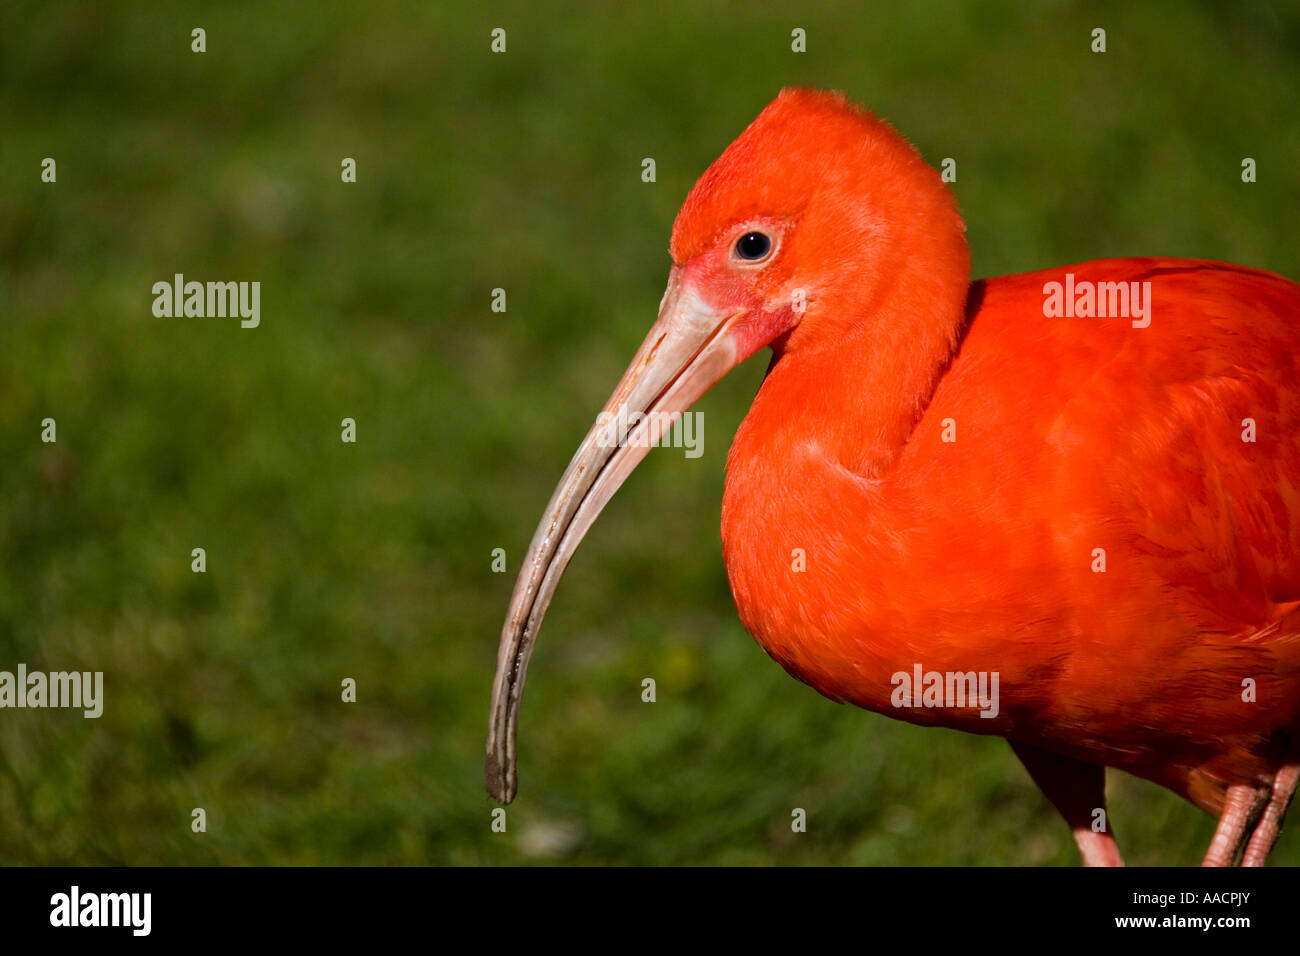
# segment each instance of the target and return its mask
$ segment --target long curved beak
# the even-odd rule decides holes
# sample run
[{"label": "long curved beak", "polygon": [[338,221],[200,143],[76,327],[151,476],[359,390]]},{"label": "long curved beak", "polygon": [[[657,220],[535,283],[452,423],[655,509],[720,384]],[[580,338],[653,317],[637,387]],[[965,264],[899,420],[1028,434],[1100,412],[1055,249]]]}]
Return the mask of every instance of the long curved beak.
[{"label": "long curved beak", "polygon": [[[520,571],[503,628],[493,688],[485,768],[487,791],[499,803],[510,803],[517,791],[516,754],[517,723],[528,664],[545,614],[565,568],[600,512],[662,434],[740,359],[729,331],[743,313],[721,315],[701,300],[674,265],[656,321],[594,425],[583,440],[562,477],[540,521]],[[620,423],[635,423],[623,435]]]}]

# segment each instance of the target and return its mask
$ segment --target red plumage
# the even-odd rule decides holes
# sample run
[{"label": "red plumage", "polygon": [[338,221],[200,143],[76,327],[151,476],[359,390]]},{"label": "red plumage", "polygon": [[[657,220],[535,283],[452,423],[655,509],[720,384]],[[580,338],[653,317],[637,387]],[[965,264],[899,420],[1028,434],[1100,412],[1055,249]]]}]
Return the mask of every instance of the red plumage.
[{"label": "red plumage", "polygon": [[[949,188],[889,126],[832,94],[792,89],[781,94],[699,180],[673,226],[673,273],[660,318],[608,406],[680,413],[728,369],[768,344],[774,359],[729,456],[721,530],[728,576],[744,626],[789,672],[829,697],[910,721],[1005,736],[1073,828],[1086,862],[1119,862],[1113,838],[1090,825],[1104,802],[1102,767],[1114,766],[1162,784],[1222,818],[1206,862],[1264,862],[1300,769],[1300,286],[1267,272],[1208,261],[1146,258],[1104,260],[970,283],[965,231]],[[521,575],[503,639],[489,749],[489,786],[502,799],[513,795],[513,729],[527,656],[559,573],[595,516],[642,454],[625,448],[596,455],[588,438],[548,509]],[[923,672],[997,674],[998,707],[899,705],[897,676]],[[757,232],[771,241],[771,253],[751,263],[736,237]]]}]

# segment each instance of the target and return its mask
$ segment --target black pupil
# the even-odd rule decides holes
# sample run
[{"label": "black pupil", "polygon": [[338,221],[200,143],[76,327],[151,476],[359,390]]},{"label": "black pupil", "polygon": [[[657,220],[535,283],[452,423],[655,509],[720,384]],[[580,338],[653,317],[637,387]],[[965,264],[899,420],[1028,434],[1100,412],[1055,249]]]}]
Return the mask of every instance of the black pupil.
[{"label": "black pupil", "polygon": [[740,258],[748,260],[756,260],[761,259],[767,255],[771,247],[771,241],[766,235],[756,232],[751,232],[744,235],[737,241],[736,250]]}]

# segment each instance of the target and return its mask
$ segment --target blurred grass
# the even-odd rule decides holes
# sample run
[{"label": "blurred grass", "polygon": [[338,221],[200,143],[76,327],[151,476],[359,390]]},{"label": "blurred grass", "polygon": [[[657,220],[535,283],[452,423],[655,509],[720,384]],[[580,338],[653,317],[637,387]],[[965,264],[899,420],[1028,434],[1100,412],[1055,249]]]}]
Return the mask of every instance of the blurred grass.
[{"label": "blurred grass", "polygon": [[[677,207],[697,175],[784,84],[838,87],[892,120],[934,162],[952,155],[978,276],[1114,255],[1151,254],[1213,257],[1299,275],[1293,212],[1300,197],[1295,91],[1300,88],[1300,15],[1295,4],[803,4],[600,5],[375,3],[318,8],[298,3],[8,3],[0,17],[0,668],[104,670],[106,706],[98,722],[50,709],[0,712],[0,861],[8,863],[636,863],[1073,864],[1069,835],[1001,741],[923,729],[831,704],[783,674],[742,630],[731,607],[716,534],[725,449],[763,373],[756,360],[706,397],[705,456],[654,453],[607,511],[569,570],[534,662],[521,736],[521,792],[504,835],[491,833],[479,765],[497,636],[518,562],[555,479],[652,318],[667,270],[666,240]],[[1111,815],[1130,863],[1187,864],[1200,859],[1214,822],[1155,786],[1115,775]],[[245,331],[234,320],[153,318],[150,286],[173,275],[262,282],[262,327]],[[1300,863],[1294,822],[1273,862]],[[489,54],[489,30],[507,28],[508,53]],[[1108,53],[1088,52],[1092,27],[1108,29]],[[1241,157],[1258,160],[1259,183],[1240,183]],[[207,549],[208,574],[190,573],[190,548]],[[58,184],[38,181],[43,157],[58,160]],[[342,157],[357,158],[358,183],[339,182]],[[208,833],[190,833],[191,808],[208,810]],[[38,441],[44,417],[58,420],[58,444]],[[490,289],[507,289],[509,312],[490,312]],[[192,27],[206,28],[208,53],[189,52]],[[357,419],[358,443],[339,441],[341,418]],[[342,678],[357,679],[358,703],[339,702]],[[808,53],[790,53],[792,27],[807,30]],[[495,547],[507,549],[509,574],[489,572]],[[808,833],[790,832],[792,808],[808,810]],[[658,703],[639,701],[645,676],[658,680]],[[644,156],[657,159],[658,183],[640,182]]]}]

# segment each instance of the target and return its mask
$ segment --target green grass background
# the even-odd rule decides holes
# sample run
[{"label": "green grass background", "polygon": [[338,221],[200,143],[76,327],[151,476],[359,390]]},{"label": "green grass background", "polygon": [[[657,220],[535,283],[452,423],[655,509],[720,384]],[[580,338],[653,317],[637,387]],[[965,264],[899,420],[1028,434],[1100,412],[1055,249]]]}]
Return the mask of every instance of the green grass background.
[{"label": "green grass background", "polygon": [[[693,180],[784,84],[837,87],[891,119],[933,163],[954,156],[977,276],[1131,254],[1212,257],[1300,275],[1294,214],[1300,199],[1300,13],[1294,3],[565,3],[86,3],[7,2],[0,11],[0,668],[103,670],[106,704],[98,722],[61,710],[0,712],[0,862],[28,864],[630,863],[1074,864],[1069,834],[1001,741],[925,729],[829,703],[783,673],[742,630],[730,601],[717,532],[725,449],[761,378],[765,358],[741,368],[705,398],[705,456],[655,451],[598,522],[560,588],[533,665],[521,728],[521,795],[496,835],[480,777],[488,696],[499,630],[519,560],[556,478],[653,318],[666,275],[669,226]],[[1204,852],[1214,821],[1155,786],[1113,774],[1112,819],[1130,863],[1191,864]],[[154,318],[150,286],[175,274],[262,282],[262,327],[243,331],[234,320]],[[1295,822],[1273,862],[1300,863]],[[507,28],[507,54],[489,53],[489,31]],[[207,549],[208,573],[190,573],[190,548]],[[39,182],[43,157],[58,160],[58,184]],[[356,157],[359,182],[340,183],[342,157]],[[491,288],[507,289],[508,313],[489,311]],[[1242,157],[1258,160],[1258,183],[1240,182]],[[357,419],[357,444],[339,441],[342,417]],[[38,440],[44,417],[57,419],[58,444]],[[495,547],[507,549],[509,574],[490,573]],[[1089,52],[1095,26],[1109,31],[1105,55]],[[358,703],[340,702],[342,678],[358,681]],[[808,810],[808,832],[791,833],[792,808]],[[658,703],[639,700],[645,676],[658,680]],[[194,26],[207,29],[207,53],[189,51]],[[807,54],[790,52],[792,28],[807,30]],[[656,158],[658,182],[641,182],[641,158]],[[207,833],[190,832],[193,807],[207,809]]]}]

